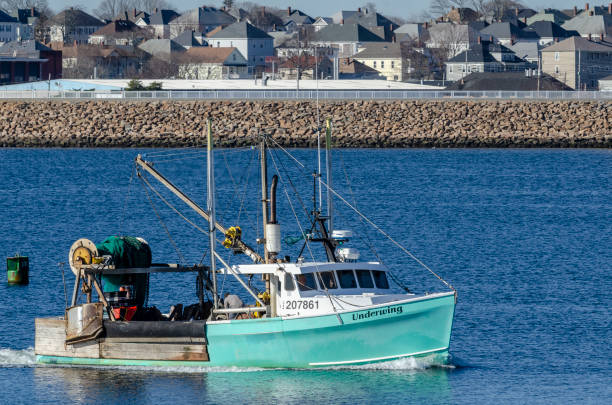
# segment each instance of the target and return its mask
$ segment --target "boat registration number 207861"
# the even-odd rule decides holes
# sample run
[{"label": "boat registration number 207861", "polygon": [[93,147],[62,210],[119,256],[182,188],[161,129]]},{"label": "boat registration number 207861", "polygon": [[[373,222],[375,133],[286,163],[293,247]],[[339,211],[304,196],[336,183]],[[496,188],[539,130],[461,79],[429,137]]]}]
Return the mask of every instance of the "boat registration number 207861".
[{"label": "boat registration number 207861", "polygon": [[288,300],[282,302],[282,309],[286,309],[290,310],[295,309],[299,310],[300,309],[319,309],[319,304],[317,300]]}]

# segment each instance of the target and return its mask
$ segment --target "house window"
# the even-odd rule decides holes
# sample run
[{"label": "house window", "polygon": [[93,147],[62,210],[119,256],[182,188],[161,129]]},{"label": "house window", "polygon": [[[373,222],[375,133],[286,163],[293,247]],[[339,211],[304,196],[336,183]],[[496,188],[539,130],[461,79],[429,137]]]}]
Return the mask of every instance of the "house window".
[{"label": "house window", "polygon": [[555,61],[559,61],[559,56],[560,58],[559,52],[555,52],[554,59]]},{"label": "house window", "polygon": [[453,73],[453,65],[449,65],[449,73]]},{"label": "house window", "polygon": [[260,48],[263,48],[263,44],[260,44]]},{"label": "house window", "polygon": [[395,68],[395,64],[394,61],[391,61],[391,68]]},{"label": "house window", "polygon": [[220,47],[220,41],[217,42],[217,47]]},{"label": "house window", "polygon": [[381,68],[384,68],[384,61],[381,61]]},{"label": "house window", "polygon": [[376,61],[373,61],[373,68],[376,68],[377,66],[377,65]]},{"label": "house window", "polygon": [[559,74],[559,67],[557,64],[554,69],[555,73],[555,74]]}]

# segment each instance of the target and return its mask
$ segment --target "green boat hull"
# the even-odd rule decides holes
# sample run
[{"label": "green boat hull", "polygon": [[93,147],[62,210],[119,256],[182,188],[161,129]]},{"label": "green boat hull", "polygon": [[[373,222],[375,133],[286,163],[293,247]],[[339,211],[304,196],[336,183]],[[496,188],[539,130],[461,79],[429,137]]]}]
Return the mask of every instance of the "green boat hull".
[{"label": "green boat hull", "polygon": [[294,368],[328,367],[358,365],[387,361],[408,357],[424,356],[436,353],[446,354],[449,348],[455,305],[455,295],[451,293],[424,297],[420,299],[367,308],[363,310],[320,316],[297,318],[271,318],[207,323],[206,332],[210,361],[169,361],[105,359],[41,356],[36,357],[39,363],[52,364],[69,364],[106,366],[158,366],[233,367]]}]

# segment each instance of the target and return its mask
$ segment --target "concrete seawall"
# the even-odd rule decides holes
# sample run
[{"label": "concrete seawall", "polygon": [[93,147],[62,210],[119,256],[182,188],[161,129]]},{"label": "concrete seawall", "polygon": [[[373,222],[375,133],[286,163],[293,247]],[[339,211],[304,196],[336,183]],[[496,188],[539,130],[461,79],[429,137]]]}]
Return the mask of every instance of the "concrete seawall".
[{"label": "concrete seawall", "polygon": [[[212,117],[215,137],[219,147],[252,145],[254,136],[263,131],[272,135],[281,145],[291,147],[308,147],[316,144],[316,104],[312,102],[282,101],[275,102],[221,101],[212,102],[172,101],[92,101],[88,102],[50,101],[2,101],[0,105],[0,147],[172,147],[204,145],[205,118]],[[547,102],[505,101],[424,101],[340,101],[319,103],[322,126],[326,117],[333,118],[335,147],[587,147],[612,148],[612,102],[565,101]]]}]

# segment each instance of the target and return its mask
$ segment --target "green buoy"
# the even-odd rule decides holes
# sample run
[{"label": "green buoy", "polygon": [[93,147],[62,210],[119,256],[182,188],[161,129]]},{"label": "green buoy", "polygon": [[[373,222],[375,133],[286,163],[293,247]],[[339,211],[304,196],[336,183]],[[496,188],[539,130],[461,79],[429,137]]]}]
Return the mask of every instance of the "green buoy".
[{"label": "green buoy", "polygon": [[14,284],[25,285],[29,284],[29,261],[28,257],[24,256],[16,255],[15,257],[11,257],[7,258],[7,280],[9,284]]}]

